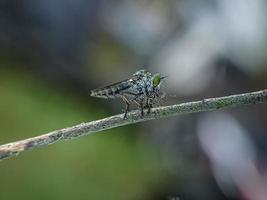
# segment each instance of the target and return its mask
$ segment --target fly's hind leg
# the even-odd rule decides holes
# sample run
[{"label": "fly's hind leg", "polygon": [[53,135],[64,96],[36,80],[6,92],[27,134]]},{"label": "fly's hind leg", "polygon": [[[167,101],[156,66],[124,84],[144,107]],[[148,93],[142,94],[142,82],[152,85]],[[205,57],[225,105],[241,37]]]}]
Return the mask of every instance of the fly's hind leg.
[{"label": "fly's hind leg", "polygon": [[129,112],[130,104],[128,100],[125,96],[122,96],[122,99],[125,104],[125,111],[123,119],[126,119],[127,117],[127,113]]}]

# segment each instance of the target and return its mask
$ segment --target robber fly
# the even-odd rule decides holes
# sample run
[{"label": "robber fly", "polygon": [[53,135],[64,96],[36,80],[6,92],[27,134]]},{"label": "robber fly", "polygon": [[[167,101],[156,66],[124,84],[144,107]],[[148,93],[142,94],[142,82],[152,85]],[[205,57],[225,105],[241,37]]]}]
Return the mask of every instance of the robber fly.
[{"label": "robber fly", "polygon": [[161,80],[165,78],[158,74],[152,74],[145,70],[140,70],[133,74],[131,78],[109,85],[108,86],[97,89],[91,91],[91,96],[101,98],[114,98],[118,97],[122,99],[125,104],[124,120],[127,116],[128,111],[129,113],[130,104],[133,102],[138,105],[141,111],[141,115],[144,116],[144,109],[148,109],[147,113],[149,114],[150,110],[157,99],[161,97],[160,88]]}]

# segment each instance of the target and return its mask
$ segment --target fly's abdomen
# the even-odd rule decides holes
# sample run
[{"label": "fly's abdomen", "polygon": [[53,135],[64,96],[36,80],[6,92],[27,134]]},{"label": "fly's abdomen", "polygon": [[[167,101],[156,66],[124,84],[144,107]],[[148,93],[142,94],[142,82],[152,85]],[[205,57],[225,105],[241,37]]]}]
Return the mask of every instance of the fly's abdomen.
[{"label": "fly's abdomen", "polygon": [[109,96],[110,92],[108,89],[96,89],[91,91],[91,96],[101,98],[114,98],[112,97],[110,95]]},{"label": "fly's abdomen", "polygon": [[114,98],[118,96],[121,96],[125,91],[131,87],[131,85],[127,82],[126,81],[124,82],[117,83],[112,85],[97,89],[91,91],[91,96],[101,98]]}]

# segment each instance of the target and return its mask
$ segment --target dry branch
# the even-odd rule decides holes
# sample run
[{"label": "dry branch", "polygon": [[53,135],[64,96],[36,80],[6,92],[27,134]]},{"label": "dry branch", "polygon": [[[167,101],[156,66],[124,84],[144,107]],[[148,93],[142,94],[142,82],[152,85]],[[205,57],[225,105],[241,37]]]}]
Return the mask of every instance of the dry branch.
[{"label": "dry branch", "polygon": [[78,137],[87,135],[91,133],[98,132],[109,129],[129,124],[156,119],[164,118],[182,114],[194,113],[199,112],[216,110],[225,108],[234,107],[245,105],[262,103],[267,101],[267,90],[264,90],[255,92],[222,97],[206,99],[199,101],[178,104],[169,106],[159,107],[152,109],[150,114],[142,117],[140,114],[140,111],[134,110],[136,111],[129,112],[127,119],[123,119],[123,114],[117,115],[99,120],[86,123],[82,123],[78,125],[71,127],[53,131],[49,133],[35,137],[6,144],[0,146],[0,161],[4,159],[18,154],[23,151],[49,145],[62,140],[72,139]]}]

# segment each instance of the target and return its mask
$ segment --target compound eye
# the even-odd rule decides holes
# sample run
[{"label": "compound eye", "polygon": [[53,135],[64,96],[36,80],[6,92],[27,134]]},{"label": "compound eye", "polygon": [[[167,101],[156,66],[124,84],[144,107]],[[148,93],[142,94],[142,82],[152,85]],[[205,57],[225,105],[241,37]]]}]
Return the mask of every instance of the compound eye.
[{"label": "compound eye", "polygon": [[155,74],[153,77],[152,82],[154,87],[156,87],[160,84],[161,78],[160,74]]}]

